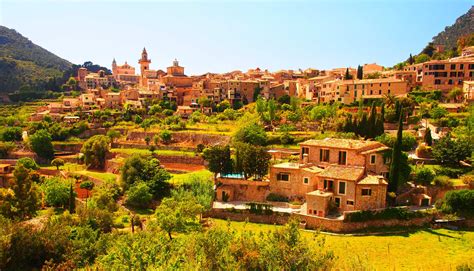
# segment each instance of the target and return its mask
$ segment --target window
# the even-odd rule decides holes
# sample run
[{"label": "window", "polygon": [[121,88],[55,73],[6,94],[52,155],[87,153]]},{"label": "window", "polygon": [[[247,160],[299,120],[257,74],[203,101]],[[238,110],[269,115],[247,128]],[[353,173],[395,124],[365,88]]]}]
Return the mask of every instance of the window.
[{"label": "window", "polygon": [[346,164],[347,152],[345,151],[339,151],[339,155],[338,164],[340,165],[344,165]]},{"label": "window", "polygon": [[346,182],[340,181],[339,182],[338,194],[345,195],[346,191]]},{"label": "window", "polygon": [[335,205],[339,208],[340,208],[341,202],[341,198],[337,197],[335,197]]},{"label": "window", "polygon": [[308,177],[304,177],[303,179],[303,183],[305,184],[309,184],[309,178]]},{"label": "window", "polygon": [[373,165],[376,163],[376,155],[374,154],[373,153],[370,157],[370,164]]},{"label": "window", "polygon": [[320,149],[320,161],[323,162],[329,162],[329,150],[327,149]]},{"label": "window", "polygon": [[371,196],[371,189],[365,188],[367,189],[362,189],[362,196]]},{"label": "window", "polygon": [[353,206],[354,205],[354,201],[352,200],[347,200],[346,203],[346,205]]},{"label": "window", "polygon": [[451,64],[451,69],[454,70],[455,68],[455,64]]},{"label": "window", "polygon": [[278,173],[277,176],[277,181],[289,181],[289,178],[290,174],[288,173]]},{"label": "window", "polygon": [[379,90],[379,95],[382,94],[382,90]]},{"label": "window", "polygon": [[329,190],[332,191],[334,183],[334,181],[332,180],[324,180],[324,188],[325,190]]}]

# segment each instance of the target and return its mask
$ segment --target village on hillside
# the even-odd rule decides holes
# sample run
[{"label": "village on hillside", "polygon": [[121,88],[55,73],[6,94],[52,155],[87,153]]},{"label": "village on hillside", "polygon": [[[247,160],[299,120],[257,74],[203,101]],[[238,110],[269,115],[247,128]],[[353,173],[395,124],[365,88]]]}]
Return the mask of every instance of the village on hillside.
[{"label": "village on hillside", "polygon": [[244,71],[187,75],[183,64],[175,58],[165,70],[166,61],[158,61],[143,48],[135,60],[112,60],[111,69],[89,62],[71,66],[58,90],[50,91],[40,98],[30,98],[32,91],[26,88],[1,96],[0,119],[0,270],[356,270],[474,270],[474,169],[474,32],[459,38],[456,49],[430,43],[421,52],[391,67],[370,63],[324,70],[315,68],[271,71],[258,67]]}]

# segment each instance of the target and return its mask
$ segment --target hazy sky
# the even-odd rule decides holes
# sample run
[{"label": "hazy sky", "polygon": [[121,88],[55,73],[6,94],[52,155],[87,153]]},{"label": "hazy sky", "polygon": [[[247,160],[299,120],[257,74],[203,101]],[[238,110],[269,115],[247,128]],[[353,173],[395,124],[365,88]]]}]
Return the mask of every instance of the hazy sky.
[{"label": "hazy sky", "polygon": [[438,1],[434,0],[364,1],[297,1],[118,1],[58,0],[54,1],[30,0],[0,0],[0,24],[16,30],[40,46],[74,63],[82,63],[89,60],[110,68],[113,57],[120,64],[125,61],[137,67],[137,61],[144,45],[152,61],[151,69],[163,69],[171,64],[176,57],[189,75],[207,72],[224,72],[238,69],[243,70],[258,67],[269,70],[306,68],[311,67],[323,69],[377,62],[383,65],[390,66],[408,57],[409,53],[418,53],[434,36],[471,7],[472,1],[454,0]]}]

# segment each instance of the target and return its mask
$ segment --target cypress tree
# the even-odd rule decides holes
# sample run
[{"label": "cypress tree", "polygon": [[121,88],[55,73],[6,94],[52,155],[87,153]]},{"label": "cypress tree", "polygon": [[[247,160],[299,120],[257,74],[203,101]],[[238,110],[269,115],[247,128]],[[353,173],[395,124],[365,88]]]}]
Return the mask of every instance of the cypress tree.
[{"label": "cypress tree", "polygon": [[349,80],[353,78],[352,77],[349,72],[349,68],[346,68],[346,72],[344,78],[345,80]]},{"label": "cypress tree", "polygon": [[367,133],[368,127],[368,123],[367,114],[364,112],[362,116],[362,118],[359,123],[358,132],[359,130],[359,135],[365,137],[369,134]]},{"label": "cypress tree", "polygon": [[397,100],[395,104],[395,115],[396,119],[399,119],[400,117],[400,111],[401,107],[399,101]]},{"label": "cypress tree", "polygon": [[429,127],[427,127],[425,133],[424,137],[424,141],[428,146],[432,146],[433,140],[432,141],[431,131]]},{"label": "cypress tree", "polygon": [[411,66],[414,62],[414,59],[411,53],[410,54],[408,61]]},{"label": "cypress tree", "polygon": [[[402,156],[402,152],[401,148],[402,144],[403,121],[401,113],[399,119],[399,124],[396,141],[392,150],[392,158],[390,168],[389,179],[388,192],[396,192],[400,181],[400,168]],[[402,114],[402,109],[400,107],[400,111]]]},{"label": "cypress tree", "polygon": [[357,79],[361,80],[362,78],[363,80],[363,67],[359,65],[357,69]]},{"label": "cypress tree", "polygon": [[376,124],[377,116],[375,102],[373,102],[372,105],[369,117],[367,123],[367,138],[374,138],[376,133]]},{"label": "cypress tree", "polygon": [[380,115],[377,117],[376,126],[376,135],[374,136],[379,136],[383,134],[384,132],[384,121],[385,123],[384,116],[385,111],[384,106],[384,104],[382,104],[381,111]]},{"label": "cypress tree", "polygon": [[69,199],[69,211],[71,214],[75,212],[75,197],[73,187],[71,182],[70,188]]}]

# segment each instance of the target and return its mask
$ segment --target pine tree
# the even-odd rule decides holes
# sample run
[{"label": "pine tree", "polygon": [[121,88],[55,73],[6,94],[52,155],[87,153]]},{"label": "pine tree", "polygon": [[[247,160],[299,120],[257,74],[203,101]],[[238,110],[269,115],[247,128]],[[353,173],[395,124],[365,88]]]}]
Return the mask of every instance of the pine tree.
[{"label": "pine tree", "polygon": [[75,198],[74,191],[72,183],[71,183],[70,187],[69,200],[69,211],[71,214],[75,212]]},{"label": "pine tree", "polygon": [[424,137],[424,141],[428,146],[432,146],[433,140],[432,141],[431,131],[429,127],[427,127],[425,133]]},{"label": "pine tree", "polygon": [[[402,149],[401,151],[402,143],[403,121],[402,114],[400,114],[399,119],[399,125],[397,134],[397,138],[392,150],[392,158],[390,168],[389,179],[388,192],[396,192],[398,187],[400,183],[400,168],[402,157]],[[400,108],[400,113],[403,113],[402,108]]]}]

